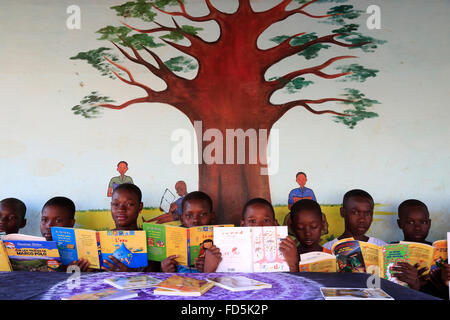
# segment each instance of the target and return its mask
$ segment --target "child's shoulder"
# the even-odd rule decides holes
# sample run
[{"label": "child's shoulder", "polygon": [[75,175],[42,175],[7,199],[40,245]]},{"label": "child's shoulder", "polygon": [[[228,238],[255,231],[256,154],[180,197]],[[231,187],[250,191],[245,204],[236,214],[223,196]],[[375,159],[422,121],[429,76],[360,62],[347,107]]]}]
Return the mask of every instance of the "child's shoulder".
[{"label": "child's shoulder", "polygon": [[370,236],[367,242],[370,243],[375,244],[379,246],[382,246],[387,244],[386,242],[377,238],[371,237]]}]

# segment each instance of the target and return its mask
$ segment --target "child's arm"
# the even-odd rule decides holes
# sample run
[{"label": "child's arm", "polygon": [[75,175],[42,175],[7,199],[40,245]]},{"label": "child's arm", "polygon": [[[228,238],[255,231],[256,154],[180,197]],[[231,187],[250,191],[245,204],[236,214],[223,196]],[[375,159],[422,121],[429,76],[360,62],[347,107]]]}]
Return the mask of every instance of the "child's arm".
[{"label": "child's arm", "polygon": [[418,263],[413,266],[406,262],[399,262],[390,269],[395,272],[394,276],[399,280],[404,282],[408,284],[412,289],[419,290],[423,284],[420,279],[420,277],[428,268],[423,268],[419,270],[417,269],[419,265]]},{"label": "child's arm", "polygon": [[166,272],[173,273],[177,272],[177,269],[178,263],[175,259],[179,256],[177,255],[173,255],[168,257],[161,262],[161,266],[162,272]]},{"label": "child's arm", "polygon": [[450,274],[450,264],[446,263],[444,263],[442,268],[440,272],[441,278],[441,279],[446,286],[449,286]]},{"label": "child's arm", "polygon": [[78,260],[73,262],[68,265],[77,265],[80,269],[81,272],[91,272],[94,270],[90,268],[89,269],[90,264],[88,260],[86,259],[80,259]]},{"label": "child's arm", "polygon": [[207,249],[206,254],[205,252],[204,267],[203,272],[207,273],[211,273],[215,272],[218,266],[222,259],[222,255],[219,248],[218,248],[214,245],[211,246],[211,247]]},{"label": "child's arm", "polygon": [[284,257],[289,267],[291,273],[292,272],[299,272],[299,262],[300,258],[297,250],[297,246],[294,240],[292,239],[288,236],[280,242],[280,250]]}]

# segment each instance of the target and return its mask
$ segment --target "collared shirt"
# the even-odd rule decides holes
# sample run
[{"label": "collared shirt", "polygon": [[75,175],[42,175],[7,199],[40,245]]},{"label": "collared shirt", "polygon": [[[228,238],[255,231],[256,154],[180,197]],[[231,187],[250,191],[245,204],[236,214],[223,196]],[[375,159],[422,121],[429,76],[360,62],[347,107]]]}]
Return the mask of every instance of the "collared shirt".
[{"label": "collared shirt", "polygon": [[110,182],[109,183],[109,188],[111,188],[114,190],[118,185],[126,183],[130,183],[133,184],[133,181],[131,177],[129,176],[124,175],[124,177],[118,176],[111,178]]},{"label": "collared shirt", "polygon": [[303,187],[303,190],[300,186],[299,188],[294,189],[289,193],[288,204],[293,204],[299,200],[300,200],[306,197],[310,197],[313,199],[311,200],[317,201],[315,196],[313,190],[306,187]]}]

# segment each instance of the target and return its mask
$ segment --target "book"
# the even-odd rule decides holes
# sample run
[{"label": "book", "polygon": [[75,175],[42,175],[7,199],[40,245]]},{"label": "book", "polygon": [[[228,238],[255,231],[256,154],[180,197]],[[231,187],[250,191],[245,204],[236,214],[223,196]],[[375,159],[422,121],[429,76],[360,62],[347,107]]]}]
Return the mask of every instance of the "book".
[{"label": "book", "polygon": [[144,223],[143,228],[146,233],[147,241],[148,260],[155,261],[162,261],[169,256],[174,255],[178,255],[177,262],[185,266],[193,266],[196,258],[204,256],[205,250],[213,244],[213,230],[222,227],[233,227],[233,225],[219,225],[201,226],[188,228],[177,226],[149,223]]},{"label": "book", "polygon": [[268,227],[239,227],[219,228],[214,231],[214,243],[220,250],[222,255],[222,259],[218,266],[216,272],[288,272],[289,268],[279,248],[281,240],[287,237],[288,233],[287,226]]},{"label": "book", "polygon": [[104,290],[88,293],[84,293],[71,296],[60,298],[63,300],[125,300],[137,297],[138,293],[132,291],[109,288]]},{"label": "book", "polygon": [[430,272],[433,270],[438,268],[441,269],[444,263],[448,262],[448,241],[446,240],[438,240],[432,243],[432,245],[435,249],[433,256],[433,261]]},{"label": "book", "polygon": [[219,277],[215,277],[207,278],[206,280],[214,283],[214,285],[218,286],[225,289],[232,291],[239,291],[258,290],[268,288],[272,288],[271,284],[252,279],[242,276],[223,276]]},{"label": "book", "polygon": [[5,235],[2,236],[2,240],[17,240],[36,241],[46,241],[45,237],[34,236],[16,233],[13,233]]},{"label": "book", "polygon": [[0,272],[6,272],[11,271],[13,270],[9,259],[8,254],[2,240],[0,240]]},{"label": "book", "polygon": [[160,207],[165,213],[169,213],[171,204],[175,201],[175,195],[167,188],[166,188],[161,199],[160,203]]},{"label": "book", "polygon": [[166,295],[189,296],[200,296],[202,295],[214,286],[214,283],[209,281],[204,280],[200,280],[185,276],[173,275],[158,284],[154,290],[154,295]]},{"label": "book", "polygon": [[104,282],[113,286],[119,289],[140,289],[144,288],[153,287],[160,283],[162,280],[146,275],[140,275],[136,276],[121,276],[104,279]]},{"label": "book", "polygon": [[82,258],[87,259],[90,263],[90,268],[99,269],[103,266],[103,259],[112,262],[108,257],[113,256],[126,266],[130,268],[136,268],[148,266],[147,255],[146,236],[144,231],[99,231],[73,228],[57,227],[52,227],[52,237],[56,242],[63,264],[67,265]]},{"label": "book", "polygon": [[332,251],[336,257],[337,267],[338,272],[354,272],[361,273],[366,272],[366,268],[364,262],[362,251],[361,252],[360,242],[356,240],[348,240],[344,241],[339,241],[334,244],[332,248]]},{"label": "book", "polygon": [[61,267],[61,259],[55,241],[13,240],[6,239],[6,241],[4,236],[2,241],[6,249],[11,265],[13,271],[58,271]]},{"label": "book", "polygon": [[322,252],[311,252],[300,255],[299,270],[301,272],[336,272],[336,256],[328,253]]},{"label": "book", "polygon": [[320,289],[323,296],[325,300],[394,300],[393,298],[380,288],[332,288],[322,287]]}]

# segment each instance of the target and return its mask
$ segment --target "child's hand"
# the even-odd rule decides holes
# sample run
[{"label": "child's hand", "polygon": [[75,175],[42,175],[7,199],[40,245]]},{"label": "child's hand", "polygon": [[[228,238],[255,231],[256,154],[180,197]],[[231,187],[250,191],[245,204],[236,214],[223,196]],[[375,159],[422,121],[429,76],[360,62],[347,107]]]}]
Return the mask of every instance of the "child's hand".
[{"label": "child's hand", "polygon": [[80,269],[81,272],[88,272],[88,270],[92,270],[93,269],[89,269],[89,265],[90,265],[89,261],[86,259],[80,259],[78,260],[73,262],[68,265],[77,265]]},{"label": "child's hand", "polygon": [[399,262],[394,266],[390,269],[395,272],[394,276],[399,280],[404,282],[408,284],[412,289],[419,290],[421,286],[420,275],[425,272],[428,268],[423,268],[418,270],[419,265],[418,263],[413,266],[406,262]]},{"label": "child's hand", "polygon": [[440,272],[442,281],[448,286],[449,286],[450,274],[450,264],[446,263],[444,263],[442,268]]},{"label": "child's hand", "polygon": [[135,271],[135,269],[129,268],[122,263],[116,258],[112,256],[107,257],[115,263],[112,263],[107,260],[103,260],[104,266],[102,266],[102,270],[108,271],[121,272],[130,272]]},{"label": "child's hand", "polygon": [[206,251],[205,255],[205,259],[204,268],[203,272],[208,273],[210,273],[215,272],[219,264],[222,260],[222,255],[219,248],[218,248],[214,245],[213,245]]},{"label": "child's hand", "polygon": [[173,273],[177,271],[178,262],[175,259],[179,256],[177,255],[173,255],[168,257],[161,262],[161,266],[162,272],[166,272]]},{"label": "child's hand", "polygon": [[194,265],[197,270],[197,271],[202,272],[204,272],[205,257],[197,257],[195,260]]},{"label": "child's hand", "polygon": [[290,272],[299,272],[299,262],[300,258],[297,250],[297,246],[294,240],[292,239],[288,236],[280,242],[280,248],[279,248],[289,266]]}]

